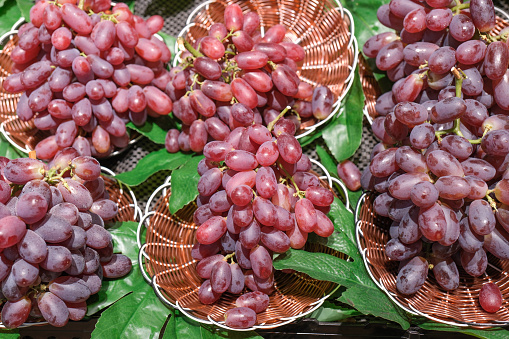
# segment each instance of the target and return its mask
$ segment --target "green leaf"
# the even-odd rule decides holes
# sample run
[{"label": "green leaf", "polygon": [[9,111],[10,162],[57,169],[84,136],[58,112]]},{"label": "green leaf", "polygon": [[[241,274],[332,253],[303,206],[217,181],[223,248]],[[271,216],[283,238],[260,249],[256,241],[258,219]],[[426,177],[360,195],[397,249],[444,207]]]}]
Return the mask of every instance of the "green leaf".
[{"label": "green leaf", "polygon": [[190,338],[197,339],[217,339],[221,338],[238,339],[259,339],[263,338],[259,336],[253,331],[230,331],[214,326],[201,324],[182,315],[176,310],[171,310],[171,317],[168,322],[162,337],[162,339],[186,339]]},{"label": "green leaf", "polygon": [[364,99],[365,99],[360,79],[357,71],[352,88],[344,103],[342,105],[343,112],[340,116],[333,119],[324,129],[322,134],[323,138],[329,149],[338,162],[347,159],[352,156],[360,145],[362,135],[362,131]]},{"label": "green leaf", "polygon": [[136,3],[135,0],[127,0],[129,1],[124,1],[128,6],[131,12],[134,13],[135,3]]},{"label": "green leaf", "polygon": [[344,7],[350,10],[354,19],[355,29],[355,35],[361,50],[365,42],[372,36],[383,32],[390,31],[390,29],[381,24],[378,20],[376,14],[378,8],[382,5],[390,2],[390,0],[340,0]]},{"label": "green leaf", "polygon": [[0,36],[11,30],[13,25],[18,21],[21,16],[21,12],[15,1],[7,1],[0,9]]},{"label": "green leaf", "polygon": [[127,172],[121,173],[116,176],[116,179],[130,186],[136,186],[142,183],[155,173],[162,170],[173,170],[183,165],[192,158],[192,154],[188,154],[180,152],[174,153],[168,153],[166,149],[164,148],[157,151],[150,153],[140,160],[136,167],[132,170]]},{"label": "green leaf", "polygon": [[312,253],[300,250],[291,249],[276,258],[273,263],[275,269],[293,269],[297,271],[305,273],[316,279],[334,282],[347,287],[340,300],[354,307],[364,314],[370,314],[384,318],[399,323],[403,329],[407,329],[410,325],[406,316],[370,279],[361,260],[346,261],[342,259],[323,253]]},{"label": "green leaf", "polygon": [[347,234],[348,238],[354,242],[355,242],[355,226],[354,217],[352,213],[346,209],[344,205],[339,199],[335,198],[333,203],[331,205],[331,209],[328,215],[331,220],[337,228],[341,231]]},{"label": "green leaf", "polygon": [[0,329],[0,337],[3,339],[16,339],[20,338],[19,330],[17,329],[13,329],[9,330],[5,329]]},{"label": "green leaf", "polygon": [[335,227],[335,232],[327,239],[314,236],[309,236],[309,241],[321,243],[342,253],[346,254],[350,257],[349,261],[323,253],[312,253],[300,250],[291,249],[274,260],[274,268],[279,269],[293,269],[307,274],[316,279],[335,282],[346,288],[339,300],[355,308],[364,314],[372,314],[399,323],[405,330],[410,325],[406,316],[374,283],[366,270],[360,254],[357,248],[355,238],[355,227],[353,214],[347,210],[340,200],[335,198],[328,215]]},{"label": "green leaf", "polygon": [[0,0],[0,8],[3,7],[4,3],[5,5],[6,0]]},{"label": "green leaf", "polygon": [[301,145],[301,147],[303,147],[307,146],[312,143],[317,139],[322,136],[322,129],[320,129],[306,136],[299,139],[298,140]]},{"label": "green leaf", "polygon": [[363,193],[364,192],[360,189],[357,191],[352,191],[347,189],[347,192],[352,210],[354,210],[359,200]]},{"label": "green leaf", "polygon": [[27,157],[27,154],[23,153],[19,151],[14,147],[5,139],[3,135],[0,135],[0,156],[3,156],[12,159],[23,157]]},{"label": "green leaf", "polygon": [[157,144],[164,145],[167,132],[169,129],[176,128],[175,124],[169,116],[161,116],[156,119],[150,118],[141,126],[137,126],[130,122],[125,126],[130,129],[134,130],[145,136],[155,143]]},{"label": "green leaf", "polygon": [[197,166],[200,160],[204,158],[204,156],[197,156],[192,158],[182,167],[172,172],[171,183],[172,191],[178,194],[171,194],[169,202],[169,209],[172,214],[176,212],[186,205],[194,200],[198,196],[197,185],[200,177],[197,171]]},{"label": "green leaf", "polygon": [[109,229],[113,239],[115,253],[121,253],[128,256],[132,262],[132,270],[128,275],[122,278],[110,280],[104,279],[101,289],[97,294],[93,295],[87,300],[88,308],[87,315],[92,315],[105,308],[131,292],[141,290],[148,286],[141,274],[138,263],[138,248],[136,244],[136,231],[138,226],[138,222],[123,222],[118,224],[114,227]]},{"label": "green leaf", "polygon": [[34,2],[30,0],[16,0],[17,5],[20,11],[22,16],[24,17],[26,21],[29,21],[30,17],[30,10],[31,8],[34,4]]},{"label": "green leaf", "polygon": [[[447,325],[430,321],[423,323],[417,325],[426,330],[440,331],[449,332],[456,332],[480,338],[493,339],[505,339],[509,337],[509,331],[505,329],[501,328],[493,328],[484,330],[467,328],[457,327]],[[444,338],[446,335],[444,333]]]},{"label": "green leaf", "polygon": [[163,32],[158,32],[158,33],[163,39],[165,43],[168,47],[171,53],[172,58],[172,62],[175,55],[175,44],[177,40],[177,38],[169,35]]},{"label": "green leaf", "polygon": [[316,148],[316,152],[320,159],[320,161],[325,167],[331,176],[338,177],[337,174],[337,165],[333,158],[331,157],[323,147],[318,145]]},{"label": "green leaf", "polygon": [[317,320],[323,322],[337,322],[353,317],[363,314],[358,311],[354,309],[343,307],[345,306],[337,305],[329,301],[325,301],[321,307],[312,313],[309,317]]},{"label": "green leaf", "polygon": [[157,297],[152,289],[148,284],[144,284],[141,288],[121,299],[104,311],[101,315],[90,338],[99,339],[110,337],[115,338],[159,338],[159,333],[165,322],[170,311]]}]

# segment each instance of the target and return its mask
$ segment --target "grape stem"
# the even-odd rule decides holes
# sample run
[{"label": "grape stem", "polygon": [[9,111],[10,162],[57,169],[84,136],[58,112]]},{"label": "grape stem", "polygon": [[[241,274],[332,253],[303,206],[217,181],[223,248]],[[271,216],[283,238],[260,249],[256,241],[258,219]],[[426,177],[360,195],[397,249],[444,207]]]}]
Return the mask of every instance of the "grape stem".
[{"label": "grape stem", "polygon": [[222,39],[217,39],[224,43],[224,41],[225,41],[232,36],[233,36],[234,32],[235,33],[233,29],[221,40]]},{"label": "grape stem", "polygon": [[455,15],[459,14],[462,9],[466,9],[470,7],[470,3],[469,2],[461,4],[459,0],[455,0],[457,5],[451,9],[455,14],[453,15]]},{"label": "grape stem", "polygon": [[267,129],[268,129],[271,133],[274,126],[291,108],[290,106],[286,106],[286,108],[271,122],[267,125]]},{"label": "grape stem", "polygon": [[305,191],[301,191],[298,187],[295,181],[292,176],[288,173],[284,167],[280,162],[276,162],[279,167],[279,168],[283,170],[287,180],[289,179],[295,188],[296,189],[296,193],[294,193],[294,196],[299,196],[297,197],[304,198],[305,196]]},{"label": "grape stem", "polygon": [[179,37],[178,39],[178,43],[181,47],[183,45],[193,56],[198,57],[203,57],[204,55],[193,47],[191,44],[182,37]]},{"label": "grape stem", "polygon": [[[233,253],[231,253],[225,256],[223,260],[224,261],[228,262],[229,259],[234,258],[232,257],[236,254],[235,253],[234,251]],[[233,262],[233,259],[232,260]]]},{"label": "grape stem", "polygon": [[488,190],[485,196],[493,210],[496,212],[497,210],[497,204],[495,200],[489,195],[495,191],[493,190]]},{"label": "grape stem", "polygon": [[79,8],[83,10],[84,6],[84,0],[80,0],[78,6]]}]

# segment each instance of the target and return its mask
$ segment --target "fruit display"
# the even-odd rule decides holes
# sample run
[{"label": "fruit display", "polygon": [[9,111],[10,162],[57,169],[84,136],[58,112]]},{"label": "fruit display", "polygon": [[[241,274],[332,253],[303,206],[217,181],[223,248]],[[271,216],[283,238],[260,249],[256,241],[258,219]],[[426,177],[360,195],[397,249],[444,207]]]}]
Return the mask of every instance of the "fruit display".
[{"label": "fruit display", "polygon": [[179,56],[181,63],[169,71],[166,92],[175,104],[173,113],[182,123],[182,130],[172,129],[167,134],[166,147],[169,152],[188,151],[201,152],[208,140],[223,141],[230,135],[241,135],[246,128],[253,124],[268,126],[276,124],[276,129],[283,125],[291,135],[299,134],[302,126],[326,119],[336,110],[337,97],[328,86],[315,85],[308,79],[301,81],[299,74],[306,52],[299,44],[287,41],[284,36],[289,32],[283,24],[277,24],[267,29],[263,37],[260,32],[260,16],[255,12],[244,13],[238,4],[232,4],[225,8],[223,22],[216,22],[208,28],[208,35],[198,38],[192,45],[182,38],[179,43],[185,50]]},{"label": "fruit display", "polygon": [[56,154],[52,162],[48,164],[36,159],[28,158],[12,159],[0,158],[1,168],[0,184],[2,193],[0,208],[0,275],[2,299],[6,299],[1,311],[1,323],[8,328],[16,328],[27,322],[47,321],[52,326],[63,327],[69,320],[81,320],[87,313],[87,299],[100,290],[103,278],[119,278],[130,272],[132,264],[127,256],[113,252],[112,238],[104,223],[116,217],[118,210],[117,203],[109,199],[98,161],[91,157],[82,155],[72,148],[65,148]]},{"label": "fruit display", "polygon": [[[282,132],[274,141],[267,127],[255,125],[248,128],[250,151],[245,151],[224,141],[214,141],[207,144],[204,149],[205,158],[197,165],[201,177],[198,183],[198,208],[194,213],[193,220],[199,227],[196,232],[196,243],[191,254],[199,262],[196,267],[198,275],[205,280],[200,288],[199,299],[203,304],[211,304],[218,300],[224,292],[239,294],[243,292],[245,287],[258,294],[241,295],[237,301],[238,309],[230,310],[226,313],[226,325],[235,328],[251,327],[257,322],[253,310],[257,313],[264,311],[268,304],[269,296],[274,290],[274,271],[272,265],[272,253],[285,253],[289,248],[300,249],[305,246],[309,232],[326,238],[334,232],[334,225],[327,216],[334,198],[333,192],[322,186],[318,177],[310,172],[311,163],[294,136]],[[237,317],[250,319],[245,325]],[[246,308],[238,305],[252,305]]]},{"label": "fruit display", "polygon": [[[376,66],[394,82],[392,90],[381,95],[376,102],[377,117],[373,120],[372,131],[381,142],[374,147],[369,166],[362,175],[361,182],[363,189],[378,192],[372,207],[377,214],[391,219],[390,239],[385,245],[385,253],[389,259],[400,262],[396,282],[397,292],[410,297],[420,290],[431,272],[441,290],[454,291],[460,284],[460,273],[464,272],[473,277],[484,276],[488,263],[488,252],[498,259],[509,260],[509,160],[509,129],[507,92],[509,77],[509,54],[507,28],[497,34],[492,31],[497,20],[492,0],[473,0],[469,2],[393,0],[378,9],[377,15],[380,22],[400,33],[387,32],[376,35],[367,41],[362,51],[369,57],[376,58]],[[486,311],[492,312],[497,294],[490,287],[482,288],[486,291],[480,294],[480,304]]]},{"label": "fruit display", "polygon": [[67,147],[74,147],[87,154],[99,158],[108,156],[116,149],[126,148],[130,140],[125,124],[130,121],[137,126],[143,125],[149,115],[156,117],[169,114],[174,106],[165,91],[165,65],[171,58],[171,53],[165,43],[155,35],[164,25],[163,17],[153,16],[146,20],[133,14],[125,3],[119,3],[111,8],[111,1],[85,1],[78,4],[74,1],[51,1],[41,0],[30,9],[30,21],[18,29],[18,42],[10,54],[13,64],[10,70],[11,74],[2,83],[3,89],[9,93],[22,93],[17,104],[16,113],[19,121],[32,121],[37,130],[49,131],[50,135],[35,146],[38,159],[51,160],[57,152]]}]

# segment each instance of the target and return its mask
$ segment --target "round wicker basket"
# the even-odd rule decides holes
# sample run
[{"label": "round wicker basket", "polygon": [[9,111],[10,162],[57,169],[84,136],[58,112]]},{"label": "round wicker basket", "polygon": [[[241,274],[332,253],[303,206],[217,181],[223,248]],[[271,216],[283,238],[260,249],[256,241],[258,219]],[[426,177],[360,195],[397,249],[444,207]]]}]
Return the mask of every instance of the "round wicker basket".
[{"label": "round wicker basket", "polygon": [[[313,132],[319,127],[341,112],[341,103],[352,85],[358,60],[358,49],[357,42],[354,36],[354,24],[351,12],[329,0],[304,0],[299,2],[291,1],[261,0],[219,0],[215,1],[206,1],[195,8],[188,18],[185,26],[178,36],[183,37],[192,44],[199,38],[207,35],[209,26],[217,22],[223,22],[224,10],[227,5],[234,3],[239,5],[246,12],[257,12],[260,17],[261,34],[277,23],[287,26],[285,41],[290,41],[298,44],[304,48],[306,55],[297,73],[301,80],[313,85],[327,85],[335,95],[336,101],[333,107],[333,111],[326,119],[319,121],[313,118],[301,122],[301,129],[297,133],[296,138],[301,138]],[[174,66],[181,62],[180,55],[182,51],[177,42],[174,51],[178,51],[174,60]]]},{"label": "round wicker basket", "polygon": [[[428,274],[426,282],[418,292],[411,296],[406,296],[398,292],[396,286],[396,280],[399,262],[392,261],[386,256],[385,245],[390,239],[389,230],[391,219],[378,216],[373,209],[373,202],[376,195],[372,193],[365,193],[359,201],[355,213],[357,244],[367,269],[374,282],[400,307],[411,314],[425,317],[435,321],[455,326],[484,328],[509,325],[509,276],[505,273],[509,271],[509,261],[501,260],[488,253],[489,264],[485,274],[475,278],[467,274],[462,268],[458,267],[460,275],[460,285],[455,291],[446,291],[440,288],[432,273]],[[500,310],[495,313],[486,313],[479,304],[479,293],[483,284],[488,282],[495,283],[501,290],[504,301]]]},{"label": "round wicker basket", "polygon": [[[198,299],[198,291],[203,281],[197,274],[195,269],[197,262],[191,256],[191,251],[195,241],[195,234],[198,226],[193,223],[193,214],[197,207],[195,201],[172,215],[169,211],[168,204],[171,193],[169,177],[165,183],[155,190],[148,200],[146,209],[138,228],[139,264],[145,279],[153,288],[156,294],[163,303],[179,310],[187,316],[201,323],[212,324],[229,329],[224,323],[224,313],[235,306],[236,295],[226,293],[213,305],[204,305]],[[316,310],[339,286],[335,283],[315,280],[302,273],[286,273],[275,271],[275,291],[270,297],[270,304],[266,311],[258,314],[258,322],[254,327],[245,330],[273,328],[287,324]],[[306,244],[306,250],[312,252],[322,252],[340,257],[344,255],[319,244]],[[325,187],[331,187],[333,182],[340,182],[325,171],[325,176],[319,177]],[[323,165],[311,160],[323,170]],[[341,186],[345,193],[347,189]]]},{"label": "round wicker basket", "polygon": [[[0,44],[5,46],[0,52],[0,132],[8,141],[12,146],[23,153],[27,154],[34,149],[38,142],[51,135],[48,131],[42,131],[36,128],[32,119],[28,121],[22,121],[17,117],[16,110],[21,93],[14,94],[6,92],[1,84],[10,75],[13,63],[9,55],[18,42],[18,38],[17,33],[20,26],[25,23],[25,19],[21,17],[13,26],[10,31],[4,34],[0,39]],[[134,131],[131,131],[131,139],[128,147],[114,151],[107,157],[112,157],[122,153],[131,145],[141,139],[142,135]]]},{"label": "round wicker basket", "polygon": [[[109,222],[138,221],[141,216],[141,211],[138,205],[137,200],[133,192],[128,187],[120,185],[118,181],[114,179],[115,173],[105,167],[101,167],[102,175],[101,175],[105,182],[105,187],[109,195],[109,199],[117,203],[118,207],[118,213],[116,217]],[[42,322],[24,323],[19,328],[44,325],[49,324],[43,320]],[[7,328],[0,322],[0,329],[7,329]]]}]

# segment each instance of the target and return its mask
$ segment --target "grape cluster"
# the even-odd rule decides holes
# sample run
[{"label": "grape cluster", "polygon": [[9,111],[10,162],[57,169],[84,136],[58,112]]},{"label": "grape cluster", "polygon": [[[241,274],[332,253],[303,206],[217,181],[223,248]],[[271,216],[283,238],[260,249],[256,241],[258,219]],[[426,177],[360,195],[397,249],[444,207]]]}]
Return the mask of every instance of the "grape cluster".
[{"label": "grape cluster", "polygon": [[3,81],[3,88],[10,93],[23,92],[19,100],[16,112],[21,121],[32,121],[38,130],[50,131],[51,135],[37,144],[35,149],[39,159],[51,160],[59,150],[71,146],[97,158],[108,156],[116,148],[125,148],[130,140],[125,124],[131,120],[135,125],[143,125],[148,115],[156,117],[169,114],[173,107],[172,100],[163,92],[166,86],[165,65],[171,58],[171,53],[165,44],[154,35],[165,24],[161,16],[153,16],[145,20],[131,13],[126,4],[118,3],[110,10],[111,4],[109,0],[85,1],[83,9],[76,5],[77,0],[41,1],[36,3],[30,10],[30,22],[21,26],[18,32],[19,42],[10,55],[14,64],[11,70],[12,74]]},{"label": "grape cluster", "polygon": [[507,31],[498,36],[488,35],[495,24],[495,12],[492,0],[473,0],[465,3],[437,0],[415,2],[407,0],[393,0],[378,10],[378,19],[385,25],[399,31],[399,35],[390,32],[377,35],[366,42],[364,52],[367,56],[375,58],[377,67],[385,71],[394,84],[391,91],[380,96],[375,106],[379,115],[372,123],[373,133],[382,141],[373,149],[370,166],[363,174],[361,181],[363,188],[380,192],[374,202],[374,209],[379,215],[391,218],[390,239],[385,248],[388,258],[401,262],[397,280],[397,291],[407,295],[417,292],[424,283],[430,267],[438,284],[445,290],[453,290],[459,286],[459,265],[469,275],[477,277],[485,273],[488,262],[486,251],[501,259],[509,259],[509,91],[509,49],[506,43]]},{"label": "grape cluster", "polygon": [[[174,103],[173,113],[182,123],[182,130],[172,129],[168,131],[165,144],[166,148],[169,152],[188,151],[201,152],[209,140],[224,141],[230,134],[239,135],[244,128],[254,124],[272,124],[283,125],[293,136],[300,128],[301,124],[312,119],[322,120],[331,114],[335,96],[327,86],[314,87],[308,83],[300,80],[297,74],[298,68],[305,57],[305,50],[297,44],[283,41],[286,33],[286,27],[280,24],[270,27],[262,38],[259,29],[260,19],[257,13],[249,12],[244,14],[238,5],[234,4],[226,7],[224,14],[224,23],[215,23],[210,27],[208,36],[200,38],[193,45],[181,40],[187,49],[181,56],[183,62],[178,66],[171,69],[167,74],[166,92]],[[287,111],[291,113],[280,119]]]},{"label": "grape cluster", "polygon": [[212,141],[205,145],[203,152],[205,156],[198,165],[198,172],[201,177],[198,183],[198,207],[193,216],[194,221],[199,227],[196,233],[197,242],[192,251],[192,257],[199,262],[196,268],[198,275],[205,280],[199,291],[199,300],[205,304],[211,304],[218,300],[223,293],[241,294],[245,286],[256,294],[244,294],[237,301],[238,308],[226,312],[226,325],[235,328],[250,328],[256,321],[256,313],[264,311],[269,302],[268,295],[273,292],[274,276],[272,261],[272,253],[285,253],[289,248],[299,249],[304,247],[309,233],[313,232],[322,237],[329,237],[334,231],[334,225],[327,216],[334,198],[330,190],[322,186],[317,176],[311,173],[311,161],[302,151],[301,147],[294,135],[281,131],[273,136],[266,126],[255,124],[248,127],[240,127],[244,132],[232,138],[233,133],[224,141]]},{"label": "grape cluster", "polygon": [[45,320],[53,326],[64,326],[69,319],[77,321],[85,316],[87,309],[86,299],[100,290],[103,278],[119,278],[130,272],[132,264],[127,256],[113,253],[112,237],[104,225],[104,221],[114,218],[118,211],[117,203],[109,200],[104,181],[100,175],[101,168],[97,160],[88,156],[80,156],[74,148],[65,148],[57,153],[53,161],[48,165],[37,159],[26,158],[14,159],[0,158],[0,266],[1,298],[6,299],[1,312],[2,324],[8,328],[16,328],[28,321],[36,322]]}]

